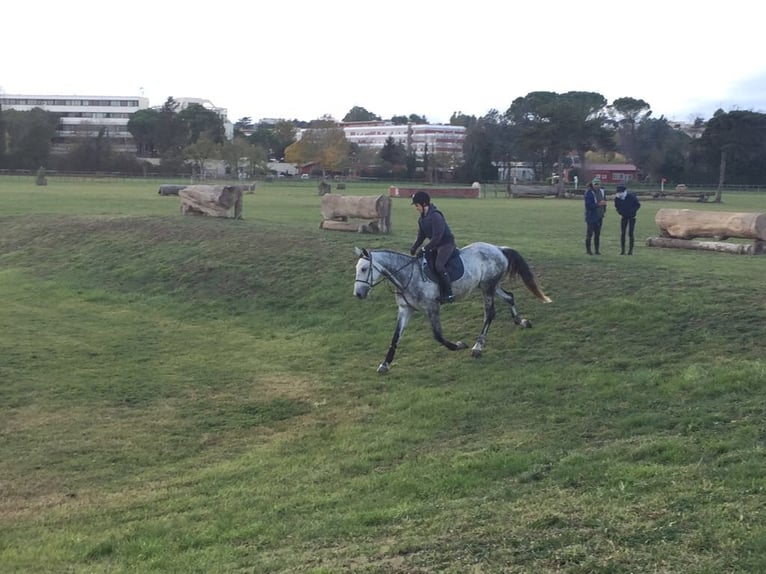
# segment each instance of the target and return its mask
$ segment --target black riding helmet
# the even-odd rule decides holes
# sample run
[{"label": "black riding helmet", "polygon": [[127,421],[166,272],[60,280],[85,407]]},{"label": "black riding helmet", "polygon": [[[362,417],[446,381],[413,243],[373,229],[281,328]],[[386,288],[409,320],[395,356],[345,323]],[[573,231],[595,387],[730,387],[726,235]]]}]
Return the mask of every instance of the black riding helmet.
[{"label": "black riding helmet", "polygon": [[418,191],[412,195],[412,204],[416,204],[425,206],[426,205],[430,205],[430,197],[428,193],[424,191]]}]

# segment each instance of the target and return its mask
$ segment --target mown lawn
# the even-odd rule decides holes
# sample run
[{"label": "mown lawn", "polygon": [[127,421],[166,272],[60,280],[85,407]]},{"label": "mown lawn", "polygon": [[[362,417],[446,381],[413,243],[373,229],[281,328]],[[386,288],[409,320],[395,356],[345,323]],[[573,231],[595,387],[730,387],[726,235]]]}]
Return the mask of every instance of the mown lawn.
[{"label": "mown lawn", "polygon": [[[376,374],[393,332],[395,308],[389,286],[381,284],[365,302],[352,298],[354,245],[406,250],[414,238],[416,213],[407,200],[394,199],[393,234],[375,236],[319,230],[319,200],[314,183],[264,184],[245,198],[244,221],[181,217],[177,198],[158,196],[155,182],[50,181],[44,189],[27,180],[0,179],[0,571],[32,573],[198,572],[203,573],[495,573],[766,572],[766,362],[763,355],[765,257],[647,248],[642,240],[657,233],[652,216],[659,207],[744,211],[766,211],[765,194],[727,194],[722,205],[645,201],[638,216],[636,255],[619,257],[618,219],[612,207],[606,219],[601,257],[584,256],[582,205],[577,200],[487,198],[437,201],[462,244],[482,240],[513,246],[527,259],[554,304],[542,305],[519,282],[513,286],[519,311],[534,322],[534,329],[518,329],[501,307],[481,360],[437,346],[423,317],[412,319],[389,375]],[[468,342],[478,336],[483,309],[478,297],[443,309],[445,335]],[[345,193],[386,193],[387,185],[350,184]]]}]

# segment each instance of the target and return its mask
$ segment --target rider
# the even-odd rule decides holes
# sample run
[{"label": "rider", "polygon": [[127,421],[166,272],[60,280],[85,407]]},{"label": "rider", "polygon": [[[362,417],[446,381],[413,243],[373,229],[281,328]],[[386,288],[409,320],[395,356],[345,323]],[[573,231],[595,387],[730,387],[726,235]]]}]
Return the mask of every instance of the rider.
[{"label": "rider", "polygon": [[440,289],[440,296],[437,300],[441,303],[448,303],[454,301],[450,277],[446,270],[446,264],[456,248],[455,239],[441,211],[431,202],[429,194],[423,191],[418,191],[412,197],[412,203],[420,214],[418,221],[418,234],[415,242],[409,251],[413,256],[426,238],[431,239],[423,251],[434,253],[434,265]]}]

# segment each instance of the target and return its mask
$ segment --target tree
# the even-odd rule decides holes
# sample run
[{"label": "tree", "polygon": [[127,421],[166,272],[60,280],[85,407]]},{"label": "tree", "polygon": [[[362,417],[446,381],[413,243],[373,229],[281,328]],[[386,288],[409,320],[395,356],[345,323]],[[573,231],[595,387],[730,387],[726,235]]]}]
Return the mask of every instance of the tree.
[{"label": "tree", "polygon": [[347,165],[351,148],[342,128],[332,127],[330,128],[312,128],[305,131],[301,139],[286,148],[285,153],[285,161],[298,164],[315,163],[321,167],[323,178],[328,170],[335,172],[340,171]]},{"label": "tree", "polygon": [[114,154],[113,147],[103,128],[98,131],[96,136],[87,134],[80,138],[77,144],[71,149],[67,155],[67,162],[69,169],[77,171],[111,171],[111,166],[112,158]]},{"label": "tree", "polygon": [[187,128],[179,118],[177,111],[179,104],[171,97],[169,97],[158,112],[157,122],[154,135],[155,142],[159,155],[164,159],[178,158],[181,157],[183,148],[189,143]]},{"label": "tree", "polygon": [[148,108],[134,112],[130,117],[128,121],[127,128],[134,140],[137,150],[137,155],[147,157],[156,156],[158,152],[157,147],[157,134],[159,127],[160,113],[157,109]]},{"label": "tree", "polygon": [[5,167],[12,169],[21,169],[36,170],[48,164],[51,155],[52,141],[55,136],[59,120],[57,114],[45,111],[41,108],[34,108],[28,111],[4,110],[3,115],[5,146]]},{"label": "tree", "polygon": [[285,148],[295,142],[297,137],[297,130],[293,122],[281,120],[276,122],[273,127],[273,137],[270,157],[275,158],[279,160],[283,160],[285,155]]},{"label": "tree", "polygon": [[201,178],[205,176],[205,167],[208,160],[220,157],[221,149],[221,145],[215,142],[211,139],[203,135],[195,142],[185,147],[183,151],[183,158],[192,160],[198,174]]},{"label": "tree", "polygon": [[416,114],[411,114],[408,116],[392,116],[390,121],[395,125],[404,125],[409,123],[416,124],[429,124],[425,116],[421,116]]},{"label": "tree", "polygon": [[382,160],[392,166],[404,166],[406,162],[407,151],[403,143],[395,141],[393,137],[389,136],[384,143],[384,145],[380,150],[379,154]]},{"label": "tree", "polygon": [[449,121],[449,125],[458,126],[462,126],[467,128],[471,125],[475,124],[477,120],[475,116],[470,116],[466,115],[461,112],[454,112],[451,117]]},{"label": "tree", "polygon": [[[496,151],[500,145],[501,124],[497,112],[493,111],[488,115],[477,120],[473,117],[461,116],[466,125],[466,133],[463,148],[464,163],[461,169],[460,178],[469,181],[487,181],[497,179],[497,168],[494,162],[499,155]],[[453,114],[453,121],[458,118]]]},{"label": "tree", "polygon": [[225,140],[225,131],[222,118],[216,112],[212,111],[197,103],[192,103],[178,113],[178,119],[185,125],[188,136],[188,143],[192,144],[198,141],[202,136],[218,144],[222,144]]},{"label": "tree", "polygon": [[232,141],[224,143],[221,149],[221,157],[227,165],[231,174],[238,177],[240,174],[244,174],[248,179],[256,173],[266,173],[267,154],[263,148],[259,146],[249,144],[246,139],[241,137],[235,137]]},{"label": "tree", "polygon": [[520,152],[528,159],[541,166],[543,173],[553,173],[556,168],[562,169],[564,165],[564,157],[575,149],[580,158],[584,158],[587,151],[596,147],[613,148],[612,133],[609,128],[609,120],[605,113],[606,100],[602,95],[592,92],[572,92],[561,94],[550,92],[532,92],[523,97],[514,100],[505,115],[510,124],[517,128],[517,134],[521,141]]},{"label": "tree", "polygon": [[379,121],[381,120],[380,116],[366,110],[364,107],[354,106],[344,117],[342,121],[347,122]]},{"label": "tree", "polygon": [[250,117],[242,117],[234,123],[233,129],[234,137],[243,136],[243,131],[252,129],[254,125]]},{"label": "tree", "polygon": [[638,148],[636,131],[641,122],[649,118],[652,112],[650,106],[644,100],[627,97],[615,99],[608,109],[608,113],[614,123],[617,130],[618,146],[621,152],[631,161],[635,163],[637,160]]},{"label": "tree", "polygon": [[714,165],[718,164],[718,185],[715,201],[720,203],[723,186],[727,180],[741,184],[756,184],[766,179],[766,125],[766,114],[749,111],[732,111],[727,113],[719,109],[709,121],[701,137],[695,143],[695,151],[696,159],[706,165],[709,173]]},{"label": "tree", "polygon": [[683,181],[685,177],[687,160],[689,153],[691,138],[681,131],[673,128],[665,118],[652,118],[647,116],[637,124],[635,132],[634,154],[632,160],[641,170],[646,181],[658,182],[663,178],[669,181]]}]

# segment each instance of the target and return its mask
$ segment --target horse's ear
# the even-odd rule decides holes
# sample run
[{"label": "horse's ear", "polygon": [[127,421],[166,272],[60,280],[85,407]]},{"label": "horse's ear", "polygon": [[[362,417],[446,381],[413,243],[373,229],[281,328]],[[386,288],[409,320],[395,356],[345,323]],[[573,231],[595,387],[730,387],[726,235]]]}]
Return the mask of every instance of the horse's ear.
[{"label": "horse's ear", "polygon": [[369,254],[367,250],[365,249],[361,249],[357,247],[354,248],[354,249],[357,256],[360,257],[364,257],[369,258]]}]

